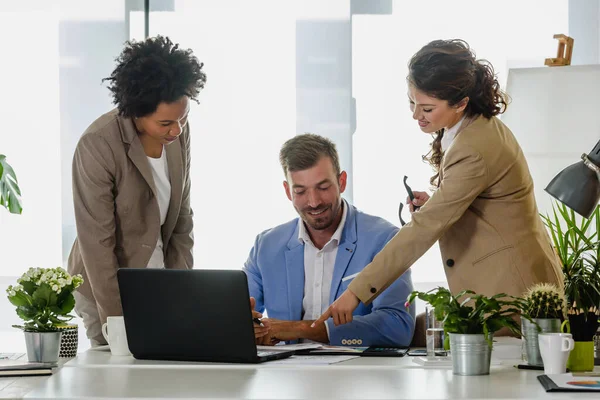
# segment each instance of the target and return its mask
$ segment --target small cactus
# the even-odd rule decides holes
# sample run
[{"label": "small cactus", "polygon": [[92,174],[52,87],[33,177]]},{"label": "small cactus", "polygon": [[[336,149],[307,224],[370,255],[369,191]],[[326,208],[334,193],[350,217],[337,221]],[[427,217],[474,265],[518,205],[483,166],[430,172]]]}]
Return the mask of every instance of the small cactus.
[{"label": "small cactus", "polygon": [[557,318],[563,320],[564,318],[564,305],[565,307],[564,295],[560,289],[554,284],[543,283],[534,285],[525,293],[524,298],[525,307],[524,312],[532,318]]}]

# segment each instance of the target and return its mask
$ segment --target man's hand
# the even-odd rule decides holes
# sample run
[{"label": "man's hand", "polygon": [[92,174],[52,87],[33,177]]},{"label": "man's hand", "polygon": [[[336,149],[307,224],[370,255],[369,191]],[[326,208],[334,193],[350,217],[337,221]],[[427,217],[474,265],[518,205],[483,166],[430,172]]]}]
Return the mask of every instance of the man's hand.
[{"label": "man's hand", "polygon": [[282,341],[289,341],[301,339],[306,339],[323,343],[328,343],[329,341],[326,328],[324,324],[319,324],[316,329],[310,327],[313,322],[309,320],[297,321],[286,321],[274,319],[264,319],[263,322],[268,322],[270,327],[268,334],[264,336],[257,341],[257,344],[262,345],[274,345]]},{"label": "man's hand", "polygon": [[351,322],[353,318],[352,315],[353,311],[358,307],[360,300],[347,288],[346,291],[336,300],[328,308],[311,326],[314,328],[320,324],[323,325],[328,318],[333,317],[335,326]]},{"label": "man's hand", "polygon": [[[262,320],[263,327],[255,323],[254,324],[254,328],[255,340],[261,338],[265,336],[269,333],[270,326],[267,320]],[[252,318],[258,318],[258,319],[262,318],[262,314],[256,311],[255,310],[256,302],[254,298],[250,296],[250,301],[252,312]]]},{"label": "man's hand", "polygon": [[276,331],[278,331],[283,327],[279,326],[275,329],[275,325],[282,325],[280,324],[287,321],[281,321],[274,319],[263,319],[262,322],[268,324],[269,330],[265,335],[261,337],[256,339],[256,344],[261,345],[270,346],[275,345],[282,340],[276,337]]},{"label": "man's hand", "polygon": [[430,197],[428,193],[419,191],[413,191],[414,199],[412,202],[408,196],[407,198],[406,204],[408,204],[411,213],[415,211],[414,207],[416,206],[419,207],[423,206],[429,199]]}]

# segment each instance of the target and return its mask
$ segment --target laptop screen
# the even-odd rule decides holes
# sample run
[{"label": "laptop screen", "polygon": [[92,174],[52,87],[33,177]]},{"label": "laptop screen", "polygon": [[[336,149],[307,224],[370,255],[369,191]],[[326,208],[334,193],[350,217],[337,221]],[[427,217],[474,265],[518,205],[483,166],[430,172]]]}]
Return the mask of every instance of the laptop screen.
[{"label": "laptop screen", "polygon": [[242,271],[228,270],[205,270],[139,269],[123,268],[118,270],[118,279],[128,342],[133,356],[137,358],[206,361],[240,362],[253,360],[257,356],[246,274]]}]

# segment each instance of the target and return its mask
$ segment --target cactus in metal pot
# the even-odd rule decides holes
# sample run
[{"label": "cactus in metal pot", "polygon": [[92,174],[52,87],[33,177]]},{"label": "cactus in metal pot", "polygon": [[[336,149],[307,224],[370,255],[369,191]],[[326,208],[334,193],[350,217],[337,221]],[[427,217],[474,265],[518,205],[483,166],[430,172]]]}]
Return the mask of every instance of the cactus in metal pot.
[{"label": "cactus in metal pot", "polygon": [[543,283],[534,285],[525,293],[524,297],[525,307],[524,312],[532,318],[557,318],[563,320],[565,304],[563,292],[554,284]]}]

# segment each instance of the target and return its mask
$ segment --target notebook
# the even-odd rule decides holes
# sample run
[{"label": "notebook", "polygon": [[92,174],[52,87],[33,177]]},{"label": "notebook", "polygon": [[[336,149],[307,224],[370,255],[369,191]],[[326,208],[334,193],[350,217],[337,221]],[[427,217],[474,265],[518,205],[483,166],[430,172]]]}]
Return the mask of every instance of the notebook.
[{"label": "notebook", "polygon": [[46,375],[52,375],[52,368],[56,366],[56,364],[48,363],[32,363],[23,361],[6,359],[2,359],[0,362],[0,377],[19,376]]},{"label": "notebook", "polygon": [[567,374],[543,375],[539,375],[537,378],[546,391],[547,392],[600,392],[600,373],[580,374],[565,373]]}]

